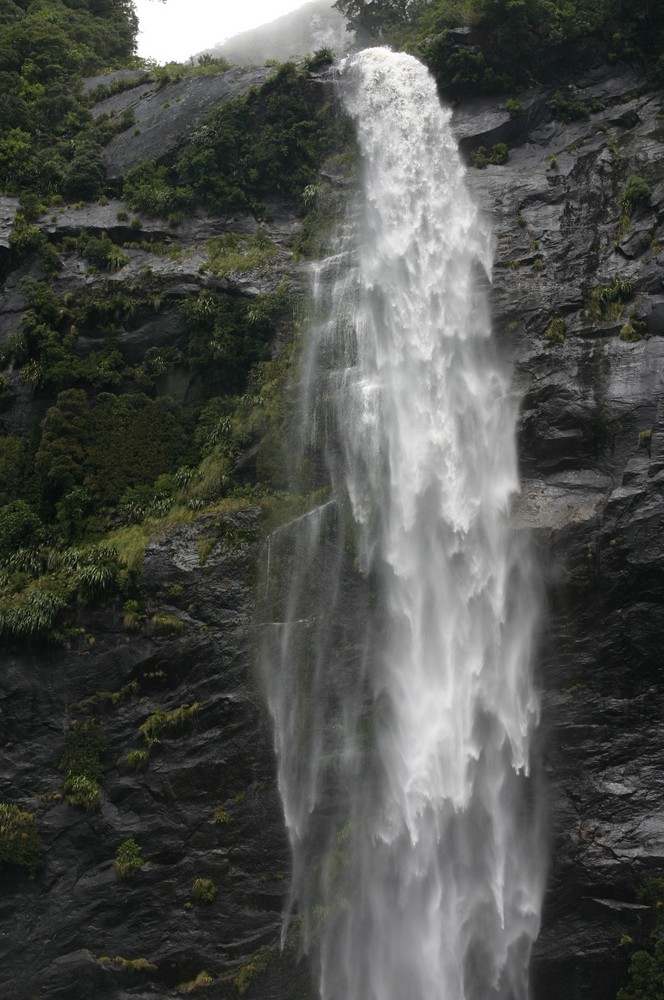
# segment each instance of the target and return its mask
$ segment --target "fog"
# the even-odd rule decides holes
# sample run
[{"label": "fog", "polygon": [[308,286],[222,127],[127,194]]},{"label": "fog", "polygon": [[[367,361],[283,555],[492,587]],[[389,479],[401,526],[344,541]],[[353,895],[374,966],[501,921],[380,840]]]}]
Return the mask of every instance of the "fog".
[{"label": "fog", "polygon": [[353,42],[354,34],[346,30],[346,21],[339,12],[332,8],[332,0],[313,0],[301,8],[269,23],[230,38],[222,44],[204,50],[238,65],[254,64],[261,65],[267,60],[285,61],[291,58],[297,58],[324,47],[331,48],[338,56],[347,50]]}]

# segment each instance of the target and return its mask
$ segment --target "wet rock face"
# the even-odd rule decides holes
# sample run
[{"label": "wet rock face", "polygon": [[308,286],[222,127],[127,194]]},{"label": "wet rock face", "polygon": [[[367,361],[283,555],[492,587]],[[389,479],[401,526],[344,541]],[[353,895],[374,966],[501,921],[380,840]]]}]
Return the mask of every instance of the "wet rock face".
[{"label": "wet rock face", "polygon": [[[19,801],[35,812],[45,850],[45,866],[32,882],[20,869],[2,868],[0,966],[12,997],[121,998],[138,995],[169,997],[204,970],[227,979],[209,992],[214,998],[234,992],[233,982],[261,948],[271,948],[268,978],[276,995],[286,996],[298,977],[291,967],[287,990],[281,962],[274,953],[287,883],[288,853],[275,783],[272,744],[252,660],[257,511],[252,509],[218,518],[208,516],[180,527],[147,548],[144,572],[145,600],[133,632],[126,629],[121,608],[112,603],[81,619],[81,634],[65,651],[9,654],[2,673],[2,735],[0,800]],[[70,727],[93,719],[105,742],[100,810],[88,812],[65,801],[60,763]],[[133,878],[120,879],[113,864],[118,846],[132,837],[141,846],[143,864]],[[151,744],[138,729],[155,712],[170,714],[191,705],[199,706],[179,725],[164,725]],[[217,890],[213,903],[198,902],[194,886],[197,879],[211,879]],[[154,968],[128,968],[116,959],[144,959]],[[147,751],[149,758],[137,766],[126,759],[133,750]]]},{"label": "wet rock face", "polygon": [[127,170],[143,159],[166,160],[183,146],[194,131],[205,121],[216,104],[222,101],[244,96],[251,88],[261,86],[274,70],[263,67],[237,67],[221,74],[188,78],[162,86],[153,82],[141,83],[103,100],[92,109],[95,116],[103,114],[119,116],[127,112],[133,112],[134,126],[111,140],[105,152],[108,179],[112,181],[120,179]]},{"label": "wet rock face", "polygon": [[[620,936],[641,934],[650,914],[635,899],[645,877],[664,874],[663,688],[660,649],[664,625],[664,419],[660,411],[664,358],[663,213],[661,98],[632,75],[611,70],[582,81],[573,97],[588,106],[588,117],[565,125],[554,120],[547,91],[521,95],[524,112],[512,119],[498,100],[473,101],[455,110],[463,151],[507,141],[511,152],[505,166],[469,167],[468,181],[483,209],[491,215],[497,245],[491,297],[496,330],[522,402],[520,445],[524,483],[514,523],[532,532],[548,599],[538,667],[542,688],[541,765],[548,788],[551,870],[544,919],[533,968],[535,1000],[612,1000],[629,961]],[[272,739],[253,665],[257,512],[247,511],[179,526],[147,548],[143,581],[145,596],[137,620],[127,627],[121,601],[80,614],[82,631],[65,650],[10,652],[0,673],[0,800],[16,801],[35,813],[46,851],[44,868],[35,879],[3,866],[0,899],[0,977],[14,1000],[169,997],[204,971],[216,977],[206,996],[246,998],[307,1000],[307,976],[289,949],[279,958],[280,917],[287,889],[288,852],[274,774]],[[163,302],[158,317],[139,316],[120,335],[128,357],[182,336],[180,303],[185,296],[231,284],[202,272],[201,242],[228,230],[253,232],[254,220],[207,219],[198,214],[174,229],[163,220],[143,220],[141,240],[161,239],[184,251],[177,262],[139,245],[122,271],[103,279],[132,286],[158,278]],[[70,725],[98,719],[105,742],[99,812],[67,804],[60,765]],[[82,231],[135,240],[120,203],[66,210],[41,224],[53,242]],[[8,275],[0,311],[0,347],[16,329],[25,306],[19,279],[44,276],[34,263],[14,270],[7,239],[16,200],[0,201],[0,268]],[[29,427],[43,405],[12,377],[15,404],[3,417],[9,432]],[[294,269],[288,249],[299,226],[291,212],[277,206],[268,231],[279,248],[280,267]],[[149,745],[139,728],[155,711],[171,715],[196,703],[199,707]],[[69,260],[55,281],[59,295],[100,282],[79,260]],[[133,837],[145,862],[133,879],[119,879],[113,866],[117,847]],[[645,178],[652,195],[621,222],[619,200],[631,174]],[[233,285],[239,295],[271,290],[280,277],[278,267],[268,275],[242,274]],[[116,150],[119,171],[140,157],[140,132]],[[161,91],[150,99],[156,123],[182,104]],[[195,902],[192,888],[197,878],[212,879],[218,891],[212,904]],[[185,400],[195,389],[182,373],[182,384],[163,388]],[[126,757],[134,750],[150,752],[145,766],[137,769]]]},{"label": "wet rock face", "polygon": [[[468,180],[482,207],[491,214],[497,241],[492,297],[496,332],[511,362],[522,403],[520,447],[524,484],[515,512],[517,524],[531,529],[546,585],[548,604],[538,667],[542,689],[541,761],[547,784],[551,869],[542,929],[532,968],[536,1000],[613,998],[625,975],[630,952],[619,944],[623,934],[646,937],[649,912],[635,901],[644,879],[664,874],[664,809],[661,638],[663,634],[664,522],[663,467],[664,427],[660,411],[664,374],[662,331],[664,188],[662,166],[662,94],[646,91],[631,73],[597,72],[571,95],[588,106],[588,117],[565,125],[553,120],[545,92],[523,96],[524,114],[512,119],[491,100],[460,107],[455,114],[464,149],[506,140],[511,148],[507,165],[468,170]],[[631,174],[644,178],[651,190],[650,200],[637,204],[627,220],[619,201]],[[598,306],[603,290],[617,288],[625,289],[610,305]]]}]

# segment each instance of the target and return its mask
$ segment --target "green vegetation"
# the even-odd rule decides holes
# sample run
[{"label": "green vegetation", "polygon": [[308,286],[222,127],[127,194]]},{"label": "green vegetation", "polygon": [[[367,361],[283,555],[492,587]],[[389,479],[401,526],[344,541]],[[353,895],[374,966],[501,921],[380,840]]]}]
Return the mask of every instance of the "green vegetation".
[{"label": "green vegetation", "polygon": [[494,145],[487,151],[484,146],[477,147],[471,154],[471,160],[476,168],[483,168],[489,164],[502,165],[507,162],[509,155],[507,144],[503,143],[499,143]]},{"label": "green vegetation", "polygon": [[192,887],[192,893],[196,902],[207,905],[213,902],[218,892],[217,887],[212,879],[200,877],[195,880]]},{"label": "green vegetation", "polygon": [[[38,275],[37,264],[51,277],[67,264],[83,262],[91,281],[79,290],[61,292],[47,280],[26,278],[20,288],[28,306],[0,355],[0,412],[12,407],[18,387],[36,397],[40,418],[24,433],[0,431],[0,643],[64,643],[78,636],[83,606],[108,594],[124,603],[123,626],[133,632],[147,624],[138,587],[147,542],[173,524],[193,519],[200,510],[238,509],[264,499],[285,484],[280,452],[287,407],[283,398],[288,372],[288,350],[275,359],[272,348],[292,336],[294,305],[289,287],[255,298],[211,290],[195,298],[165,300],[160,278],[146,271],[139,281],[122,276],[134,248],[170,256],[168,245],[152,242],[141,230],[140,214],[167,215],[173,225],[195,205],[226,213],[251,212],[268,220],[266,201],[278,195],[309,214],[322,160],[347,147],[352,129],[326,91],[309,77],[331,65],[333,53],[320,49],[299,66],[281,65],[263,86],[220,106],[170,164],[140,163],[123,178],[126,205],[117,212],[117,221],[135,230],[136,244],[122,245],[108,233],[82,234],[51,242],[39,223],[45,216],[56,222],[66,200],[103,202],[118,192],[105,177],[104,147],[113,136],[135,125],[132,112],[92,117],[92,104],[131,86],[123,79],[85,93],[80,83],[85,75],[137,64],[133,55],[138,21],[131,0],[18,0],[0,0],[0,194],[19,195],[19,209],[10,239],[13,258]],[[208,244],[208,269],[218,277],[274,266],[278,249],[263,226],[249,236],[230,233]],[[181,332],[168,347],[151,347],[138,358],[125,346],[133,330],[157,319],[166,303],[171,315],[182,310]],[[205,55],[196,64],[147,67],[142,79],[165,84],[188,76],[224,72],[228,65]],[[66,775],[68,801],[94,808],[98,778],[75,771]],[[150,622],[155,631],[175,635],[183,628],[183,619],[163,611]],[[178,378],[196,387],[184,403],[164,394]],[[239,485],[236,465],[252,448],[255,454]]]},{"label": "green vegetation", "polygon": [[586,306],[590,314],[598,320],[606,322],[619,320],[621,316],[626,302],[632,297],[636,284],[630,279],[616,278],[612,285],[592,288],[586,298]]},{"label": "green vegetation", "polygon": [[117,956],[112,959],[107,956],[101,956],[98,960],[103,966],[116,965],[119,971],[132,973],[139,972],[156,972],[158,968],[157,965],[150,962],[146,958],[142,957],[131,959],[127,959],[121,956]]},{"label": "green vegetation", "polygon": [[119,845],[116,854],[114,863],[115,871],[119,878],[124,879],[129,879],[134,877],[140,870],[144,862],[141,856],[141,848],[134,839],[128,839]]},{"label": "green vegetation", "polygon": [[622,341],[629,342],[634,342],[643,339],[647,336],[645,322],[637,319],[634,315],[630,315],[625,323],[621,327],[619,336]]},{"label": "green vegetation", "polygon": [[99,72],[111,65],[126,65],[132,61],[138,25],[133,4],[127,0],[116,0],[101,4],[94,0],[21,0],[17,3],[4,0],[0,13],[2,44],[0,50],[0,191],[11,194],[29,191],[47,199],[58,193],[70,198],[93,198],[102,192],[104,181],[102,146],[117,132],[133,124],[129,117],[93,121],[89,109],[92,98],[83,94],[79,84],[83,76]]},{"label": "green vegetation", "polygon": [[618,199],[618,203],[626,215],[630,216],[638,205],[646,205],[650,203],[651,194],[651,190],[648,184],[643,178],[638,175],[630,175],[620,196]]},{"label": "green vegetation", "polygon": [[[544,81],[572,75],[603,59],[611,61],[619,59],[652,69],[658,75],[664,71],[664,8],[650,0],[578,0],[574,4],[563,0],[372,0],[336,0],[335,6],[361,31],[419,55],[432,71],[440,87],[454,99],[474,94],[506,92],[531,83],[533,79]],[[451,31],[462,23],[472,28],[471,39],[461,40]],[[569,110],[576,117],[583,117],[585,113],[579,108]]]},{"label": "green vegetation", "polygon": [[264,945],[259,948],[249,960],[241,966],[234,980],[234,985],[241,996],[245,993],[254,979],[266,970],[276,954],[274,947]]},{"label": "green vegetation", "polygon": [[566,330],[566,324],[564,318],[561,316],[554,316],[547,326],[544,335],[547,341],[551,343],[560,343],[565,340]]},{"label": "green vegetation", "polygon": [[98,783],[82,775],[75,775],[66,779],[63,786],[66,794],[66,799],[71,805],[84,807],[87,811],[95,811],[99,808],[101,799],[101,792]]},{"label": "green vegetation", "polygon": [[230,813],[223,807],[218,807],[214,810],[213,817],[213,822],[217,825],[228,825],[233,821]]},{"label": "green vegetation", "polygon": [[202,205],[214,212],[252,211],[259,216],[265,215],[263,199],[272,194],[298,199],[307,186],[315,181],[318,169],[326,157],[340,148],[350,136],[349,123],[339,115],[335,104],[322,99],[320,88],[309,81],[307,66],[300,68],[287,62],[261,87],[240,98],[221,104],[206,123],[196,132],[176,163],[169,167],[159,166],[153,161],[143,161],[126,173],[122,195],[133,210],[147,214],[166,216],[176,223],[191,206]]},{"label": "green vegetation", "polygon": [[65,776],[64,789],[67,800],[71,805],[83,807],[88,811],[94,811],[99,808],[101,795],[99,783],[103,774],[102,757],[106,747],[106,739],[100,721],[94,718],[90,718],[82,723],[73,722],[64,735],[64,751],[59,765]]},{"label": "green vegetation", "polygon": [[259,228],[252,237],[242,237],[234,233],[229,233],[210,241],[208,245],[208,266],[211,272],[220,277],[228,277],[233,271],[240,272],[251,270],[263,270],[277,256],[277,247],[271,239],[264,228]]},{"label": "green vegetation", "polygon": [[215,979],[203,969],[192,981],[179,984],[176,988],[179,993],[189,993],[193,992],[199,988],[211,984]]},{"label": "green vegetation", "polygon": [[[646,880],[635,894],[639,903],[652,907],[652,930],[648,938],[632,954],[629,967],[627,984],[617,992],[616,1000],[664,1000],[664,941],[661,936],[662,922],[662,913],[664,909],[664,879],[654,877]],[[624,935],[621,943],[629,947],[635,944],[630,935]]]},{"label": "green vegetation", "polygon": [[159,709],[148,716],[139,728],[139,732],[142,734],[148,745],[152,746],[158,742],[161,734],[177,732],[193,722],[200,708],[200,703],[195,702],[190,705],[185,704],[169,714]]},{"label": "green vegetation", "polygon": [[139,770],[147,766],[149,759],[149,752],[144,750],[136,749],[127,754],[126,760],[134,769]]},{"label": "green vegetation", "polygon": [[[279,469],[280,427],[285,415],[280,393],[288,371],[288,358],[268,361],[269,345],[292,320],[290,290],[284,285],[275,294],[250,300],[212,291],[183,304],[188,323],[188,337],[180,346],[148,351],[139,365],[130,366],[112,343],[117,324],[129,324],[139,309],[143,318],[158,309],[159,301],[144,290],[138,296],[112,286],[58,298],[45,282],[29,282],[26,287],[30,305],[5,355],[33,392],[43,396],[58,393],[32,438],[0,437],[0,617],[0,632],[9,640],[26,637],[36,641],[61,641],[76,615],[74,600],[90,601],[108,589],[124,588],[139,572],[146,543],[165,517],[191,518],[193,510],[222,499],[233,487],[233,466],[244,448],[266,435],[256,466],[258,476],[269,489]],[[176,365],[184,365],[201,380],[197,403],[185,407],[166,397],[151,398],[157,379]],[[77,335],[107,330],[108,342],[84,360],[76,352]],[[126,628],[140,628],[143,612],[129,603],[125,610]],[[105,544],[91,544],[91,539],[114,527]],[[261,253],[272,249],[260,236]]]},{"label": "green vegetation", "polygon": [[556,119],[563,123],[570,123],[577,120],[587,119],[593,113],[603,110],[604,106],[601,102],[593,102],[589,105],[579,100],[572,94],[565,95],[561,91],[557,91],[552,100],[550,106]]},{"label": "green vegetation", "polygon": [[157,633],[178,635],[182,633],[186,627],[184,621],[174,615],[161,613],[153,615],[152,623]]},{"label": "green vegetation", "polygon": [[43,863],[43,851],[39,834],[34,818],[34,814],[22,809],[16,804],[0,802],[0,864],[8,864],[24,867],[32,877]]}]

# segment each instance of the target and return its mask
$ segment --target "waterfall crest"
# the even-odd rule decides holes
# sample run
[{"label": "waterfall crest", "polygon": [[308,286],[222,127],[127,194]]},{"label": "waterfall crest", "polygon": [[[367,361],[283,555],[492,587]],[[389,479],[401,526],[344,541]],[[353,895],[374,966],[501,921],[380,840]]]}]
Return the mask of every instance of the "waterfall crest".
[{"label": "waterfall crest", "polygon": [[543,877],[536,806],[529,772],[530,744],[540,711],[530,672],[537,607],[527,553],[508,527],[509,498],[518,490],[514,404],[491,342],[486,296],[492,253],[491,235],[468,194],[448,111],[441,109],[432,78],[415,58],[372,48],[348,59],[342,70],[343,103],[356,122],[364,175],[359,202],[338,234],[337,253],[316,267],[315,313],[302,363],[300,464],[320,483],[322,465],[332,490],[327,501],[271,536],[263,653],[265,684],[274,725],[280,787],[293,853],[292,914],[299,914],[305,945],[317,954],[322,1000],[481,1000],[526,997],[530,948],[538,930]]}]

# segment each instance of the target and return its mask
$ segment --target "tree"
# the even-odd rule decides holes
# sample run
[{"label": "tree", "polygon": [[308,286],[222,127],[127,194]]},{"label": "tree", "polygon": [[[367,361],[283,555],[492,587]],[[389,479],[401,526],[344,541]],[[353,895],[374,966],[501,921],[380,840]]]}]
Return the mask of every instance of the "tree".
[{"label": "tree", "polygon": [[370,33],[380,36],[392,25],[413,22],[417,15],[426,5],[426,0],[337,0],[333,5],[348,20],[350,28],[363,28]]}]

